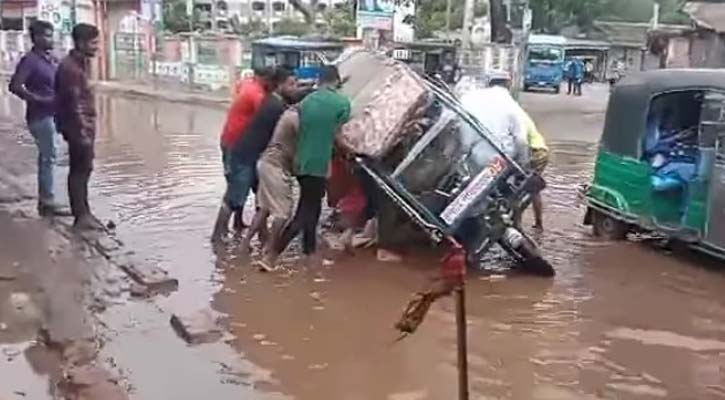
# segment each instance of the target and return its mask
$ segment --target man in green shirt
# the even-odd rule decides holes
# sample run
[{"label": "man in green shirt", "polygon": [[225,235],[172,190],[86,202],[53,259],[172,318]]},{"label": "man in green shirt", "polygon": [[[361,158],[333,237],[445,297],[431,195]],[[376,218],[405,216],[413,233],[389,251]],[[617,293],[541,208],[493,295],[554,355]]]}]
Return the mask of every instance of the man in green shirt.
[{"label": "man in green shirt", "polygon": [[295,171],[300,187],[300,196],[294,217],[275,241],[259,266],[264,270],[272,269],[278,257],[299,233],[303,233],[303,252],[307,257],[316,251],[316,240],[317,230],[335,137],[340,127],[349,119],[351,106],[348,99],[336,91],[341,81],[338,70],[335,66],[325,66],[321,72],[318,90],[305,98],[299,105],[299,130],[296,154]]}]

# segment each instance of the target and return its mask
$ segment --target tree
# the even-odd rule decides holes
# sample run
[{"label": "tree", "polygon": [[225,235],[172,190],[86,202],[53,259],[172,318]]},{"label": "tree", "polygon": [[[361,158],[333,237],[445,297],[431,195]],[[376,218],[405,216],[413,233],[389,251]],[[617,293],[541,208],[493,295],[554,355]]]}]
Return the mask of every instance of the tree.
[{"label": "tree", "polygon": [[348,37],[356,35],[355,9],[355,5],[353,2],[349,2],[340,8],[334,8],[323,15],[326,22],[328,34],[338,37]]},{"label": "tree", "polygon": [[656,1],[660,4],[660,21],[664,23],[683,23],[688,20],[680,11],[685,0],[530,0],[533,13],[533,30],[551,33],[558,33],[563,27],[575,25],[585,32],[592,28],[594,20],[599,19],[630,22],[647,22],[651,20],[653,12],[653,6]]},{"label": "tree", "polygon": [[[416,7],[416,15],[406,19],[403,23],[413,24],[415,28],[416,37],[421,38],[428,38],[433,37],[436,32],[440,32],[444,30],[446,26],[446,16],[447,0],[418,0]],[[451,17],[450,30],[455,31],[461,29],[463,25],[464,5],[464,0],[451,0]],[[474,18],[489,14],[485,3],[477,1],[474,7]],[[404,3],[404,1],[398,3]]]},{"label": "tree", "polygon": [[[163,2],[162,11],[164,24],[164,28],[172,33],[189,32],[190,24],[189,18],[186,7],[186,2],[182,0],[167,0]],[[200,28],[200,16],[198,11],[194,9],[193,20],[193,28],[196,29]]]},{"label": "tree", "polygon": [[242,36],[249,37],[260,36],[265,35],[269,32],[269,28],[261,19],[257,18],[252,19],[246,23],[240,23],[238,16],[235,15],[230,22],[230,24],[234,33]]},{"label": "tree", "polygon": [[316,22],[316,16],[318,5],[318,0],[309,0],[309,5],[303,3],[302,0],[289,0],[290,5],[297,11],[302,13],[306,23],[312,26],[314,26]]},{"label": "tree", "polygon": [[314,27],[305,22],[294,19],[288,18],[284,18],[274,25],[274,33],[280,35],[285,35],[302,36],[310,32]]}]

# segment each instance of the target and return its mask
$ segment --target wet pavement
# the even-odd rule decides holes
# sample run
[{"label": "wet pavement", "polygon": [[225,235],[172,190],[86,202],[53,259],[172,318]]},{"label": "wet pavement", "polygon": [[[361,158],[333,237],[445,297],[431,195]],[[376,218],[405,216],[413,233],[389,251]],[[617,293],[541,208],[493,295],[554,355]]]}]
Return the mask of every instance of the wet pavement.
[{"label": "wet pavement", "polygon": [[[218,135],[224,116],[223,110],[116,96],[100,98],[102,116],[91,198],[99,216],[118,222],[117,235],[137,257],[166,269],[179,280],[179,291],[149,300],[123,300],[99,315],[105,325],[101,357],[116,364],[133,399],[187,399],[290,398],[307,400],[372,399],[408,400],[456,398],[456,354],[453,306],[450,299],[438,301],[417,333],[397,343],[393,325],[408,300],[440,266],[432,255],[409,255],[403,264],[379,264],[372,253],[362,252],[354,257],[333,255],[334,263],[309,269],[295,264],[279,274],[259,274],[232,246],[216,255],[208,242],[212,221],[224,188],[219,158]],[[611,243],[596,241],[581,224],[583,210],[578,204],[577,190],[590,176],[607,94],[605,87],[586,88],[583,98],[526,93],[522,99],[548,139],[553,151],[545,195],[547,231],[536,238],[559,274],[552,281],[519,276],[497,279],[471,274],[467,283],[471,390],[473,399],[580,399],[725,398],[725,296],[725,274],[706,258],[668,255],[652,245],[639,242]],[[173,313],[187,313],[212,307],[227,333],[216,343],[188,346],[173,333],[168,321]],[[21,106],[6,95],[0,97],[0,120],[18,120]]]}]

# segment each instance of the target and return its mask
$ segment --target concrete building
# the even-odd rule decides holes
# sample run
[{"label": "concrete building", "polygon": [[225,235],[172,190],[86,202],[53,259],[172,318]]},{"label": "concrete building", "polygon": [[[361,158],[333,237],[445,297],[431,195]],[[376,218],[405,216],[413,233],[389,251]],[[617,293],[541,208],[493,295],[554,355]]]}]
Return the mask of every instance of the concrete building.
[{"label": "concrete building", "polygon": [[[203,20],[208,21],[209,28],[214,19],[218,30],[227,30],[231,21],[234,17],[241,23],[245,24],[256,20],[268,26],[273,26],[283,20],[292,19],[290,20],[304,21],[303,14],[296,10],[288,0],[194,0],[194,5],[197,10],[201,11]],[[316,3],[317,12],[319,13],[318,22],[323,23],[322,13],[335,7],[340,7],[346,4],[346,0],[321,0]],[[310,4],[309,0],[303,0],[302,4]]]},{"label": "concrete building", "polygon": [[647,57],[655,60],[654,64],[656,68],[725,68],[725,3],[698,2],[687,2],[682,10],[690,16],[691,26],[685,26],[676,31],[668,31],[660,29],[649,31],[648,38]]},{"label": "concrete building", "polygon": [[701,68],[725,68],[725,3],[695,2],[690,2],[685,5],[684,10],[690,17],[693,25],[693,31],[688,35],[690,40],[689,57],[690,67]]}]

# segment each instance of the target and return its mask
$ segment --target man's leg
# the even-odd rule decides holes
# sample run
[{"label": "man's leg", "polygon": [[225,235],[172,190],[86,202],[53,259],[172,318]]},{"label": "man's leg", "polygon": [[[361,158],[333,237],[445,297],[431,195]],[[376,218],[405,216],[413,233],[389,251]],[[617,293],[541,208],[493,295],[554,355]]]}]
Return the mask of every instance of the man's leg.
[{"label": "man's leg", "polygon": [[74,142],[69,144],[70,168],[68,179],[68,187],[72,213],[75,218],[74,227],[81,229],[101,229],[102,227],[100,223],[91,213],[88,201],[88,185],[93,167],[94,152],[92,143],[86,143]]},{"label": "man's leg", "polygon": [[231,185],[231,175],[230,156],[223,146],[221,149],[222,161],[227,188],[223,197],[223,200],[218,211],[211,237],[211,242],[217,242],[227,235],[228,231],[229,220],[232,216],[233,211],[227,202],[227,198],[229,197],[229,189]]},{"label": "man's leg", "polygon": [[[531,167],[536,173],[543,177],[543,174],[549,162],[549,151],[542,149],[534,149],[531,153]],[[534,228],[536,229],[543,230],[543,202],[541,192],[539,192],[532,196],[532,206],[534,214]]]},{"label": "man's leg", "polygon": [[285,226],[287,223],[287,219],[284,218],[272,217],[272,220],[268,234],[268,237],[264,245],[266,252],[270,251],[274,245],[279,239]]},{"label": "man's leg", "polygon": [[270,247],[271,249],[264,258],[262,268],[273,268],[279,256],[287,247],[292,240],[298,235],[301,230],[305,228],[310,213],[315,199],[319,202],[320,198],[315,195],[315,191],[311,181],[304,179],[306,177],[299,177],[298,180],[300,184],[300,195],[294,217],[283,229],[277,240]]},{"label": "man's leg", "polygon": [[303,253],[308,256],[316,253],[317,235],[317,229],[321,212],[322,202],[325,191],[325,179],[320,177],[305,176],[300,179],[305,180],[305,184],[308,188],[309,198],[306,203],[307,210],[306,212],[303,230]]},{"label": "man's leg", "polygon": [[539,229],[543,229],[543,203],[541,194],[537,192],[532,198],[532,206],[534,214],[535,223],[534,224],[534,228]]},{"label": "man's leg", "polygon": [[268,210],[259,208],[256,212],[249,228],[240,245],[242,251],[249,251],[250,249],[251,240],[266,226],[269,214]]},{"label": "man's leg", "polygon": [[38,151],[38,210],[41,215],[55,215],[57,212],[54,200],[54,167],[56,156],[56,132],[54,123],[52,117],[47,117],[40,120],[34,121],[28,125],[31,134],[34,138]]},{"label": "man's leg", "polygon": [[227,188],[223,202],[218,213],[211,239],[214,243],[220,240],[228,233],[228,225],[233,212],[237,212],[241,213],[256,175],[255,168],[247,165],[242,161],[236,158],[233,153],[227,154],[222,153],[225,166],[225,177],[227,181]]},{"label": "man's leg", "polygon": [[245,226],[244,222],[243,213],[244,209],[243,210],[243,207],[234,210],[233,219],[233,223],[232,225],[235,232],[240,233],[244,230]]}]

